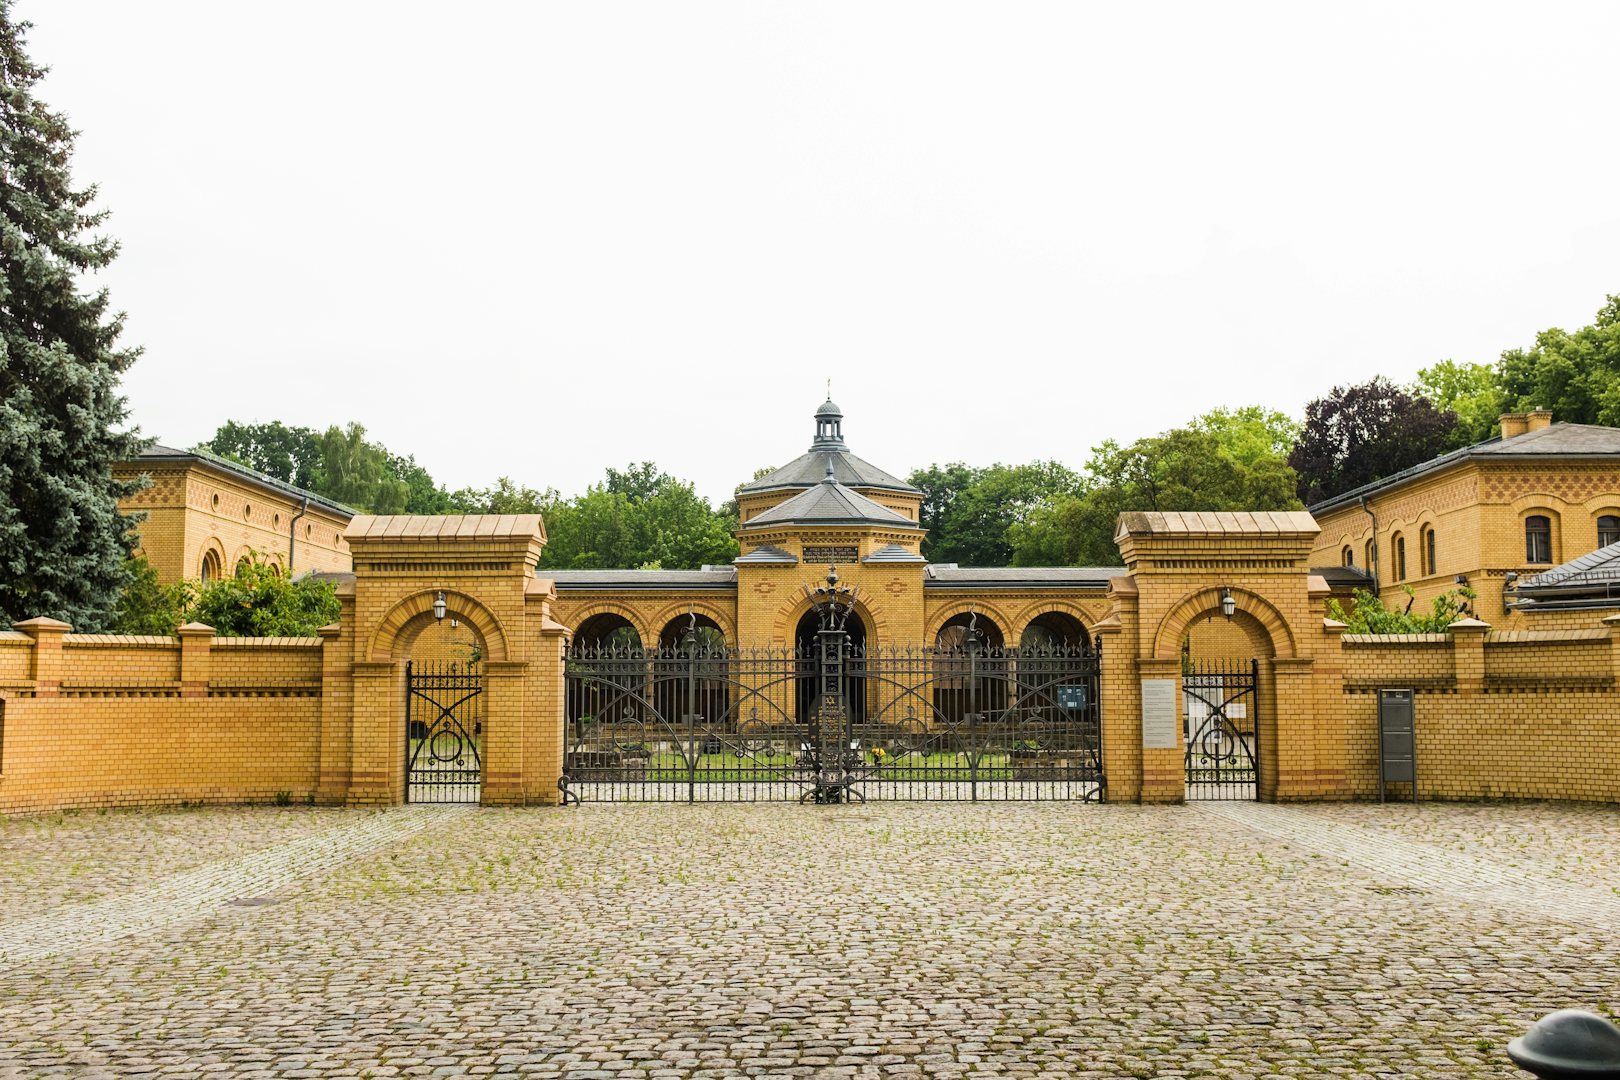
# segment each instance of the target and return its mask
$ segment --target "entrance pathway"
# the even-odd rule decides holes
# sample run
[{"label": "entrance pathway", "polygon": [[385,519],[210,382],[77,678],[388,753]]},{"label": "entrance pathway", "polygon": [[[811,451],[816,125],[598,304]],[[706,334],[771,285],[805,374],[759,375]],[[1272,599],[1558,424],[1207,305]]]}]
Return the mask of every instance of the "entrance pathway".
[{"label": "entrance pathway", "polygon": [[[33,890],[0,872],[0,1078],[220,1075],[249,1080],[486,1075],[588,1080],[1028,1077],[1161,1078],[1518,1077],[1502,1053],[1507,1040],[1556,1007],[1620,1009],[1620,944],[1607,895],[1620,887],[1620,810],[1566,805],[1210,806],[876,803],[861,805],[600,805],[566,810],[417,807],[385,812],[261,808],[0,821],[0,866],[27,865]],[[210,853],[129,882],[130,852],[170,851],[191,832]]]},{"label": "entrance pathway", "polygon": [[1365,871],[1466,902],[1488,904],[1542,918],[1582,924],[1612,932],[1620,929],[1620,889],[1584,886],[1545,869],[1514,864],[1478,851],[1458,850],[1344,820],[1342,808],[1326,805],[1310,807],[1234,802],[1188,803],[1204,814],[1338,858]]},{"label": "entrance pathway", "polygon": [[446,815],[455,812],[444,808],[412,807],[392,812],[377,812],[348,818],[342,824],[310,836],[172,876],[135,891],[97,901],[63,906],[33,917],[0,924],[0,971],[8,966],[102,947],[204,918],[227,904],[254,906],[297,881],[327,872],[349,861],[396,844],[446,820]]}]

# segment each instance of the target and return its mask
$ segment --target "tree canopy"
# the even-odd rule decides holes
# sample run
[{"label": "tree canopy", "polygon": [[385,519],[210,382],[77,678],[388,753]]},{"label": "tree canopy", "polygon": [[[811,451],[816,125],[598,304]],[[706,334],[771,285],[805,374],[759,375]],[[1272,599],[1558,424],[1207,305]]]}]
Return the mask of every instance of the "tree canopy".
[{"label": "tree canopy", "polygon": [[118,512],[117,500],[135,489],[110,478],[109,465],[136,456],[143,444],[133,430],[122,430],[128,412],[117,381],[141,350],[119,344],[125,317],[110,310],[107,290],[85,287],[85,279],[113,262],[119,245],[100,231],[108,211],[93,209],[97,189],[74,184],[70,167],[76,132],[33,93],[44,72],[24,51],[27,23],[14,20],[11,0],[0,0],[0,295],[0,625],[35,616],[58,617],[87,632],[107,626],[127,582],[132,519]]},{"label": "tree canopy", "polygon": [[1287,461],[1298,474],[1298,495],[1308,506],[1430,459],[1450,445],[1458,420],[1456,414],[1438,409],[1427,398],[1415,396],[1380,375],[1365,383],[1334,388],[1330,394],[1307,403],[1302,433]]},{"label": "tree canopy", "polygon": [[959,462],[913,471],[908,481],[924,493],[920,523],[929,531],[921,550],[930,561],[980,566],[1006,566],[1013,555],[1012,530],[1053,501],[1080,492],[1082,479],[1072,470],[1056,462],[1035,461],[1025,465],[974,467]]},{"label": "tree canopy", "polygon": [[1259,408],[1216,411],[1194,419],[1189,425],[1136,441],[1125,448],[1110,440],[1095,448],[1086,468],[1082,491],[1052,501],[1010,529],[1013,565],[1117,565],[1120,560],[1113,538],[1119,513],[1129,510],[1189,511],[1298,509],[1295,474],[1282,456],[1292,426],[1284,415]]},{"label": "tree canopy", "polygon": [[1540,332],[1531,348],[1504,350],[1497,365],[1497,378],[1507,404],[1515,411],[1543,408],[1551,410],[1558,421],[1620,426],[1620,295],[1609,295],[1592,324],[1572,333],[1555,328]]}]

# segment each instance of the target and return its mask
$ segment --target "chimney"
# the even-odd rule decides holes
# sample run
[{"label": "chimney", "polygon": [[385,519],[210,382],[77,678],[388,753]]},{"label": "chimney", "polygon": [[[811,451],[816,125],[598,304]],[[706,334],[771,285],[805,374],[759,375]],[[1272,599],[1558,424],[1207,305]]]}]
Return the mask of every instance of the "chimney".
[{"label": "chimney", "polygon": [[1523,413],[1507,413],[1500,416],[1501,434],[1504,440],[1524,434],[1528,429],[1528,416]]},{"label": "chimney", "polygon": [[1538,431],[1551,425],[1553,420],[1553,412],[1539,407],[1526,415],[1527,430],[1531,432]]}]

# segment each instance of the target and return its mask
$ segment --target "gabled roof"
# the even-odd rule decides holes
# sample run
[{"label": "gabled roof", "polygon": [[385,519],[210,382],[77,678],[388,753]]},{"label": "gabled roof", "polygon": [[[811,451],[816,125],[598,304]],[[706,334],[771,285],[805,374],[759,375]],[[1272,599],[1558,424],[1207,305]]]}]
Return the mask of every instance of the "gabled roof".
[{"label": "gabled roof", "polygon": [[1612,459],[1620,456],[1620,428],[1599,425],[1556,423],[1506,439],[1498,437],[1450,452],[1312,505],[1309,510],[1318,514],[1336,510],[1372,495],[1467,460],[1556,459]]},{"label": "gabled roof", "polygon": [[254,486],[301,501],[307,498],[311,505],[347,519],[355,517],[360,511],[315,493],[267,475],[240,463],[206,451],[198,450],[187,451],[153,443],[128,464],[138,467],[170,463],[178,464],[197,463],[208,466]]},{"label": "gabled roof", "polygon": [[920,529],[919,525],[903,515],[880,504],[828,477],[810,488],[752,518],[740,526],[741,531],[788,524],[811,525],[838,525],[869,524],[897,528]]}]

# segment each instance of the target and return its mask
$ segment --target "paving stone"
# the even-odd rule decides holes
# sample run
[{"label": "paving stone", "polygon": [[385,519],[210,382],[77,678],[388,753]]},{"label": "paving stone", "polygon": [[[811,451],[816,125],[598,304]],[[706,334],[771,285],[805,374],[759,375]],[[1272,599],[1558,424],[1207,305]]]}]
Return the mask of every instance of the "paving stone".
[{"label": "paving stone", "polygon": [[1620,959],[1620,817],[1612,809],[1550,805],[1201,807],[886,804],[861,807],[601,805],[568,811],[421,807],[383,813],[274,809],[67,817],[0,826],[0,867],[22,851],[33,888],[0,878],[0,1077],[57,1075],[306,1077],[504,1075],[655,1080],[743,1076],[1514,1077],[1502,1046],[1555,1007],[1620,1008],[1613,974]]}]

